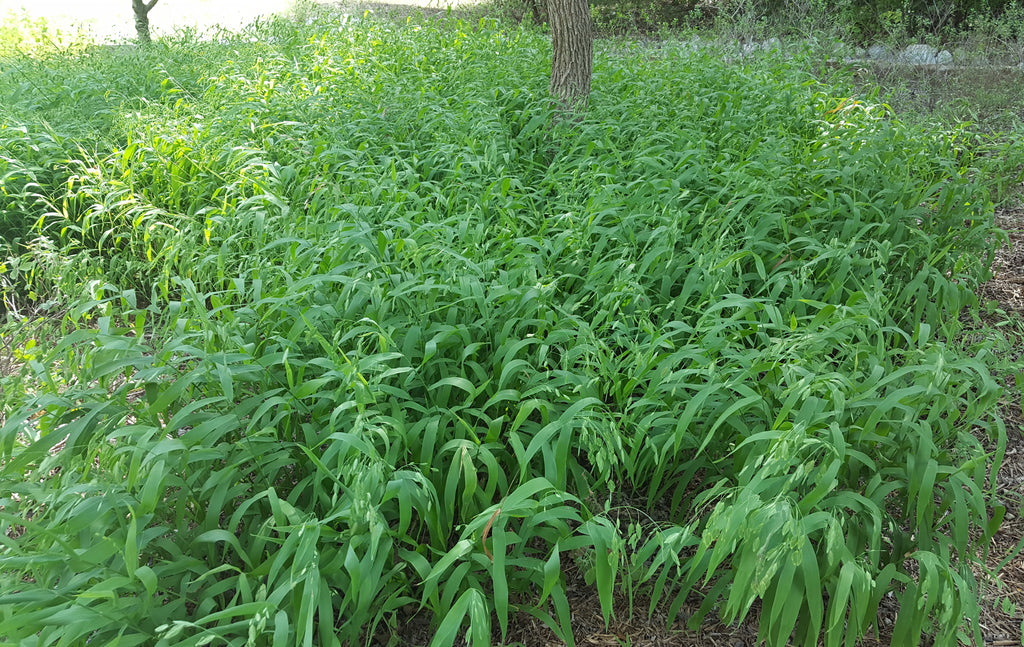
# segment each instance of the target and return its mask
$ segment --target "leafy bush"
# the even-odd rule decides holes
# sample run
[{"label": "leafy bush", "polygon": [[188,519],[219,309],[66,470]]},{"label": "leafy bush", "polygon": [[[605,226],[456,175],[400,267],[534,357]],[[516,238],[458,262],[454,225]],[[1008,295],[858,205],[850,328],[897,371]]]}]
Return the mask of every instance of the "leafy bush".
[{"label": "leafy bush", "polygon": [[[656,31],[666,26],[717,27],[721,31],[747,38],[764,38],[767,31],[773,35],[794,34],[800,37],[830,35],[850,37],[861,43],[883,40],[931,39],[945,41],[959,40],[968,33],[988,35],[990,26],[999,43],[1019,41],[1020,11],[1017,0],[951,0],[940,2],[929,0],[591,0],[590,5],[595,24],[600,32],[633,34]],[[494,0],[490,4],[516,21],[527,19],[536,24],[547,23],[546,6],[536,0]]]},{"label": "leafy bush", "polygon": [[802,36],[815,32],[843,31],[862,42],[891,39],[902,41],[909,38],[935,38],[943,40],[955,39],[963,32],[974,29],[979,20],[990,20],[1013,25],[1015,3],[1004,0],[952,0],[941,2],[926,0],[697,0],[695,15],[727,25],[749,26],[761,22],[772,25],[775,31],[789,32],[795,29]]},{"label": "leafy bush", "polygon": [[[556,118],[546,93],[547,44],[541,35],[493,23],[417,22],[401,26],[363,21],[307,25],[267,23],[221,43],[167,42],[171,61],[193,61],[191,78],[115,74],[118,49],[100,65],[75,68],[53,58],[37,73],[135,84],[104,96],[111,117],[85,135],[74,109],[56,110],[51,125],[68,171],[0,200],[6,214],[31,196],[39,210],[37,270],[19,278],[67,306],[62,340],[37,351],[5,386],[0,499],[0,637],[23,644],[349,644],[389,635],[417,608],[436,624],[435,644],[453,644],[465,627],[474,646],[504,634],[515,611],[534,615],[568,644],[573,641],[565,568],[583,569],[610,618],[614,589],[651,591],[674,618],[692,594],[703,600],[691,623],[714,611],[732,621],[761,599],[761,636],[770,643],[836,644],[871,632],[878,604],[891,592],[899,602],[898,644],[916,644],[925,632],[950,645],[978,614],[972,571],[999,522],[986,464],[997,470],[1006,441],[983,345],[966,353],[947,343],[991,263],[992,217],[983,186],[969,181],[971,159],[956,135],[916,131],[889,119],[882,108],[835,97],[786,62],[737,67],[681,46],[598,58],[591,110],[575,122]],[[29,91],[4,105],[17,127],[0,131],[6,146],[42,131]],[[605,506],[620,498],[647,509],[650,524],[625,523]],[[34,156],[17,153],[9,164],[44,167]]]},{"label": "leafy bush", "polygon": [[1001,51],[1012,64],[1020,65],[1024,64],[1024,4],[1013,0],[1004,7],[1002,12],[998,15],[980,12],[972,16],[971,25],[972,33],[985,40],[984,47],[987,57],[998,59]]}]

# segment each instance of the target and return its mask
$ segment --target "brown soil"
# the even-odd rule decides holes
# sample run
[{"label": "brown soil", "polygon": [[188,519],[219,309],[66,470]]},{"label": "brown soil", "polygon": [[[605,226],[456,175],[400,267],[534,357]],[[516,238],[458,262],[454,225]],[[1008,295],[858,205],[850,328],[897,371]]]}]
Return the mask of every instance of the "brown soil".
[{"label": "brown soil", "polygon": [[[1014,554],[1024,535],[1024,522],[1022,504],[1024,500],[1024,418],[1021,407],[1021,395],[1010,375],[1000,412],[1007,428],[1008,444],[1005,461],[1000,471],[997,484],[1000,496],[1008,511],[1003,525],[991,542],[989,568],[999,571],[997,579],[988,581],[983,590],[982,632],[988,645],[1022,645],[1021,631],[1024,620],[1024,557]],[[1006,335],[1012,339],[1008,359],[1019,361],[1024,345],[1024,265],[1024,206],[997,210],[997,222],[1008,234],[1010,243],[997,251],[994,278],[982,286],[978,296],[981,303],[998,302],[994,323],[1012,322],[1002,327]],[[1011,557],[1008,562],[1000,569],[1000,563]]]}]

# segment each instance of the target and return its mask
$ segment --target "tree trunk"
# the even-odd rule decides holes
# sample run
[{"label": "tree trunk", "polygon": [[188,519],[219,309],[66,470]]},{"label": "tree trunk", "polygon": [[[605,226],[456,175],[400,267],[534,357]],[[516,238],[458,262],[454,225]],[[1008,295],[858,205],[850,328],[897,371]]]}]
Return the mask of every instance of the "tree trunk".
[{"label": "tree trunk", "polygon": [[132,4],[135,17],[135,24],[137,33],[137,37],[140,44],[147,44],[151,42],[151,38],[148,15],[151,9],[157,4],[158,0],[149,0],[148,3],[143,0],[132,0]]},{"label": "tree trunk", "polygon": [[562,107],[568,109],[576,109],[585,106],[590,92],[591,84],[593,49],[593,35],[588,0],[548,0],[548,12],[552,32],[553,58],[550,91],[558,100]]}]

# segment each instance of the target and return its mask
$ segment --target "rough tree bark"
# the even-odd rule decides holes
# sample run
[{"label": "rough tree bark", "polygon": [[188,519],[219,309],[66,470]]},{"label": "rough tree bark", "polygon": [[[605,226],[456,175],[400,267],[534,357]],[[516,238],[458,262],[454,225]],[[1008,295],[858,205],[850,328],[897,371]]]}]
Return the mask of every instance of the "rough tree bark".
[{"label": "rough tree bark", "polygon": [[590,92],[591,84],[593,49],[593,34],[588,0],[548,0],[548,15],[552,31],[553,57],[550,91],[558,100],[562,107],[568,109],[582,108],[586,103]]},{"label": "rough tree bark", "polygon": [[157,4],[158,0],[149,0],[149,3],[144,0],[132,0],[132,4],[135,17],[135,23],[138,41],[142,44],[146,44],[151,42],[151,38],[149,22],[149,11]]}]

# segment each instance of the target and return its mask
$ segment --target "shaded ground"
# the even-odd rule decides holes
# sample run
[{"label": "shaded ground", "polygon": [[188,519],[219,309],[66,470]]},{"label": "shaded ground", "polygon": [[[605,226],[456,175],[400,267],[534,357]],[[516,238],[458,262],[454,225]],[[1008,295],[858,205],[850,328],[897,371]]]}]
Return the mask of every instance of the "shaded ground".
[{"label": "shaded ground", "polygon": [[884,90],[884,99],[900,117],[932,119],[948,127],[960,123],[970,124],[972,131],[989,134],[1013,129],[1024,120],[1024,67],[1004,65],[977,65],[939,69],[922,66],[895,66],[882,63],[873,63],[853,67],[854,82],[864,87],[879,86]]},{"label": "shaded ground", "polygon": [[[980,302],[998,302],[998,307],[988,323],[999,326],[1010,342],[1005,351],[1011,360],[1019,361],[1024,349],[1024,206],[998,210],[997,222],[1009,235],[1009,245],[1000,249],[997,254],[995,277],[981,288],[979,295]],[[992,542],[990,566],[994,568],[1007,556],[1011,555],[1024,535],[1024,428],[1024,416],[1021,409],[1021,394],[1016,383],[1006,385],[1001,412],[1007,427],[1008,445],[1005,463],[999,474],[998,489],[1007,510],[1006,520]],[[998,574],[1002,584],[992,583],[985,587],[982,629],[988,643],[994,645],[1022,645],[1021,629],[1024,618],[1024,556],[1015,555]]]}]

